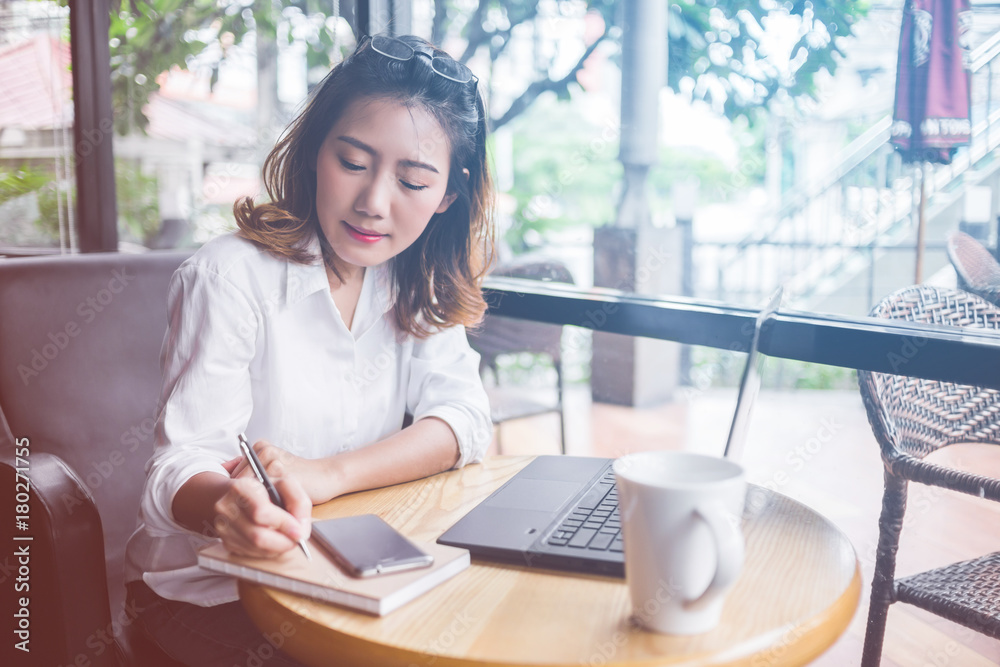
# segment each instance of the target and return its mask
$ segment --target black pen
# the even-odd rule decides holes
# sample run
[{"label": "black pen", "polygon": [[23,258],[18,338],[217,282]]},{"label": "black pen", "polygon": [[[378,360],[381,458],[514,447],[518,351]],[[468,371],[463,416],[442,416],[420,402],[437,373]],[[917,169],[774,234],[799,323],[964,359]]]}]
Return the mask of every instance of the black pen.
[{"label": "black pen", "polygon": [[[262,464],[253,449],[249,444],[244,434],[240,433],[238,437],[240,447],[257,479],[266,489],[271,502],[282,509],[286,509],[285,505],[281,497],[266,473]],[[311,556],[304,539],[299,539],[298,544],[305,555],[307,559],[311,560]]]}]

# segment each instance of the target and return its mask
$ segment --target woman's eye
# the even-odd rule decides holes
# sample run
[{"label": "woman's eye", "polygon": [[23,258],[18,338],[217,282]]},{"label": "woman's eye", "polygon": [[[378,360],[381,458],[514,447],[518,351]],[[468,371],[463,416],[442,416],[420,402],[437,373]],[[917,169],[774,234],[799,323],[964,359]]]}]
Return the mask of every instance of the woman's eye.
[{"label": "woman's eye", "polygon": [[418,191],[425,189],[428,186],[422,185],[418,185],[410,183],[404,180],[400,180],[400,183],[409,190]]},{"label": "woman's eye", "polygon": [[364,169],[364,166],[349,161],[345,159],[341,158],[340,161],[344,168],[350,171],[360,171]]}]

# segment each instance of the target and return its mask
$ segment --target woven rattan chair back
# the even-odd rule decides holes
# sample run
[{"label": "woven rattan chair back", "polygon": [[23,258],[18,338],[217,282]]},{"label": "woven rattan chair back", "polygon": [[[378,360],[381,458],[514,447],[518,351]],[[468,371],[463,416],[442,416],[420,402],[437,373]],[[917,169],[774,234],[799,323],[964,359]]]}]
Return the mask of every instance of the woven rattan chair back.
[{"label": "woven rattan chair back", "polygon": [[978,295],[996,305],[1000,305],[1000,264],[980,242],[967,233],[956,231],[949,235],[947,243],[947,253],[958,277],[958,285],[961,289]]},{"label": "woven rattan chair back", "polygon": [[[891,461],[901,453],[920,458],[939,448],[958,443],[1000,443],[1000,391],[897,375],[858,371],[859,385],[873,431],[885,457]],[[921,285],[902,289],[883,299],[872,312],[873,317],[952,326],[1000,329],[1000,309],[976,296],[960,290]],[[922,341],[915,337],[898,352],[901,370],[905,370],[905,359],[920,352]]]}]

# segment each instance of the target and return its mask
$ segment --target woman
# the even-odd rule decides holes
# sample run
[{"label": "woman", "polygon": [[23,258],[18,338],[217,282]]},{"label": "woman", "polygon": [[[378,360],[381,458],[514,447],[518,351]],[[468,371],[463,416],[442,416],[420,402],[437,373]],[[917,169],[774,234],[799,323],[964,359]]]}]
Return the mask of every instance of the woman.
[{"label": "woman", "polygon": [[[242,611],[233,579],[211,575],[196,567],[196,550],[218,538],[234,553],[270,558],[293,548],[308,535],[311,506],[349,492],[408,481],[482,459],[492,435],[488,404],[463,327],[477,324],[486,308],[479,288],[492,231],[490,216],[493,190],[485,154],[486,118],[475,77],[462,65],[417,37],[363,39],[354,54],[331,71],[264,163],[264,178],[270,202],[257,204],[245,198],[233,207],[240,231],[209,242],[178,269],[168,290],[170,321],[162,353],[163,386],[155,452],[149,463],[137,530],[128,543],[126,580],[145,632],[167,652],[185,664],[234,664],[267,653],[271,664],[295,664],[278,651],[282,637],[262,637]],[[245,431],[276,485],[288,510],[274,506],[238,455],[238,433]],[[411,415],[414,423],[403,429],[404,415]]]}]

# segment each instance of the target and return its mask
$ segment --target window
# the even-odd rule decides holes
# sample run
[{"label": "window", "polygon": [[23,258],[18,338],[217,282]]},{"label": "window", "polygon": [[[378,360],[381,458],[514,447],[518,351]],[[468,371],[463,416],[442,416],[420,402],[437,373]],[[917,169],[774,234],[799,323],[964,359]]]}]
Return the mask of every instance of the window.
[{"label": "window", "polygon": [[68,9],[53,2],[8,2],[0,4],[0,157],[0,248],[9,253],[74,252],[80,247],[75,221],[75,164],[73,132],[73,95],[70,48],[68,37]]}]

